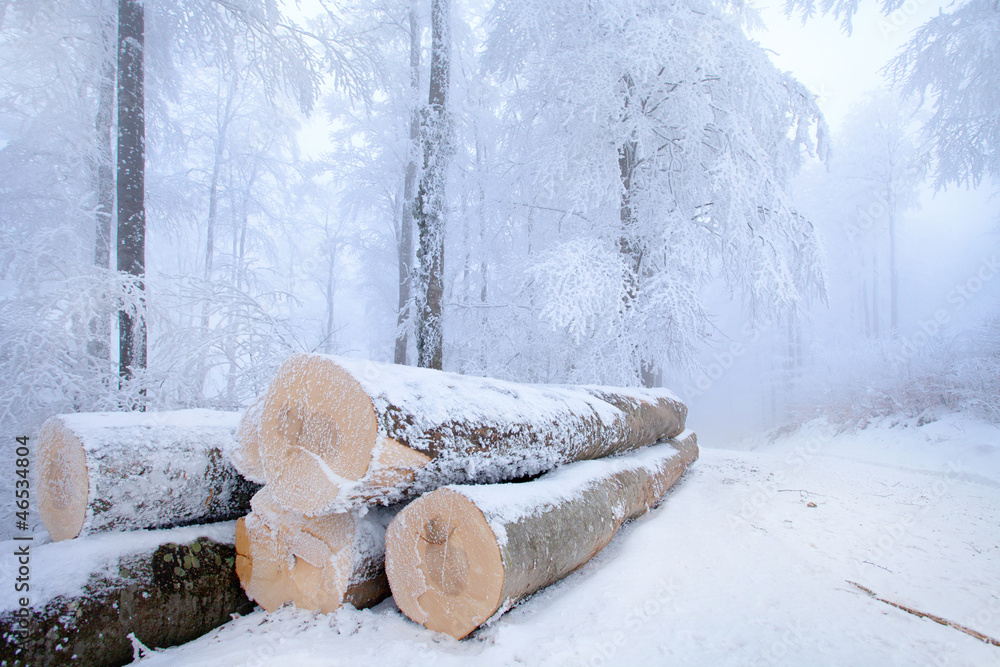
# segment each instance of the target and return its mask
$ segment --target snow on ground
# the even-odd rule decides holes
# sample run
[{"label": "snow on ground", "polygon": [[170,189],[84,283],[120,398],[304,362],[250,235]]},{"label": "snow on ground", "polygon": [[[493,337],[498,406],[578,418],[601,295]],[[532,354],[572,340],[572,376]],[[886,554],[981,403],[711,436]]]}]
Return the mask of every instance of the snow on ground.
[{"label": "snow on ground", "polygon": [[876,600],[847,582],[857,582],[883,597],[1000,638],[1000,429],[956,414],[929,424],[886,421],[858,432],[837,434],[830,426],[815,422],[777,440],[741,443],[725,450],[703,442],[701,457],[660,508],[626,526],[611,544],[586,565],[461,642],[428,631],[406,619],[389,599],[372,610],[343,609],[327,616],[286,608],[270,616],[259,610],[185,646],[152,653],[141,665],[435,665],[804,665],[1000,665],[1000,648]]}]

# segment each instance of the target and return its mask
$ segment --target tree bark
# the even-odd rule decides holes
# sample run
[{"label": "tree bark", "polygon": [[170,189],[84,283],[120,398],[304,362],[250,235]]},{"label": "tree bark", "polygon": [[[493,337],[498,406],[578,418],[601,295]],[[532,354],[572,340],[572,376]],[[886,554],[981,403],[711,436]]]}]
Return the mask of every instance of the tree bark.
[{"label": "tree bark", "polygon": [[[96,196],[95,224],[94,263],[99,270],[110,271],[111,233],[111,219],[114,208],[114,194],[115,182],[111,136],[114,115],[115,93],[115,26],[113,17],[102,12],[99,22],[103,50],[98,85],[98,106],[95,118],[94,184]],[[88,344],[88,353],[98,363],[102,374],[111,371],[110,360],[110,313],[101,310],[92,320],[90,326],[91,339]]]},{"label": "tree bark", "polygon": [[[623,310],[627,316],[629,311],[634,307],[639,294],[643,255],[642,245],[638,242],[632,205],[636,187],[635,179],[635,171],[638,164],[638,143],[631,137],[618,148],[621,187],[620,212],[621,234],[619,242],[620,252],[624,259],[626,269]],[[641,350],[637,349],[636,354],[638,376],[643,387],[653,387],[656,382],[656,369],[648,359],[644,359]],[[631,105],[635,86],[632,77],[627,73],[622,77],[625,99],[623,106],[626,115],[632,112]]]},{"label": "tree bark", "polygon": [[350,513],[336,513],[310,519],[281,508],[265,486],[252,500],[253,511],[236,523],[236,571],[247,595],[267,611],[273,611],[289,601],[299,608],[329,613],[346,603],[361,608],[373,606],[390,595],[384,568],[384,539],[386,527],[396,512],[375,509],[362,516]]},{"label": "tree bark", "polygon": [[157,413],[99,413],[58,415],[46,421],[40,432],[37,458],[39,513],[54,542],[96,532],[165,527],[238,518],[248,511],[250,497],[259,487],[241,478],[228,461],[240,413],[220,413],[201,409]]},{"label": "tree bark", "polygon": [[409,14],[410,48],[410,94],[414,106],[410,116],[408,158],[404,180],[403,204],[401,213],[398,258],[398,277],[399,281],[397,331],[393,361],[397,364],[406,365],[407,357],[408,335],[406,329],[408,324],[411,292],[413,245],[413,228],[416,215],[414,199],[417,176],[417,156],[420,149],[420,112],[416,105],[419,98],[420,78],[420,32],[415,9],[411,8]]},{"label": "tree bark", "polygon": [[602,550],[626,521],[650,510],[699,455],[694,434],[689,432],[681,438],[619,458],[573,464],[528,483],[485,486],[451,486],[429,493],[404,508],[390,524],[386,537],[386,568],[395,603],[408,617],[434,631],[447,633],[458,639],[523,598],[566,576]]},{"label": "tree bark", "polygon": [[0,613],[0,663],[7,665],[76,665],[113,666],[129,664],[134,660],[130,632],[147,647],[162,648],[186,643],[231,620],[232,613],[247,614],[254,608],[241,589],[234,568],[236,554],[231,542],[232,524],[210,527],[104,535],[66,543],[30,547],[31,562],[36,571],[58,572],[70,560],[79,568],[81,560],[92,562],[94,568],[78,594],[40,599],[33,584],[27,613],[9,608]]},{"label": "tree bark", "polygon": [[450,81],[450,0],[432,0],[432,41],[430,71],[429,103],[423,129],[424,161],[417,197],[414,204],[414,215],[418,231],[418,283],[416,328],[418,367],[441,369],[443,362],[442,304],[444,292],[443,274],[446,213],[445,189],[451,153],[451,130],[447,104]]},{"label": "tree bark", "polygon": [[[141,0],[119,0],[118,57],[118,140],[117,195],[118,200],[117,269],[134,277],[139,292],[144,292],[145,256],[144,155],[144,6]],[[146,327],[144,305],[135,312],[123,309],[119,314],[119,372],[123,382],[132,379],[136,370],[146,368]]]},{"label": "tree bark", "polygon": [[281,366],[267,393],[261,417],[260,450],[266,481],[279,502],[286,508],[311,516],[331,511],[343,511],[373,502],[389,505],[449,483],[504,481],[538,474],[571,460],[598,458],[674,436],[683,430],[687,409],[669,390],[525,385],[431,370],[327,356],[296,354]]}]

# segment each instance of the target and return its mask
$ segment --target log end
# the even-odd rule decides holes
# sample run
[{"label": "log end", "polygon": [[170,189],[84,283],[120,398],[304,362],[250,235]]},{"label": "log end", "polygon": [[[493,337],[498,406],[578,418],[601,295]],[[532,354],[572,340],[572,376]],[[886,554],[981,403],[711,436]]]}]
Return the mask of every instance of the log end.
[{"label": "log end", "polygon": [[57,415],[46,421],[41,428],[37,453],[38,487],[38,502],[40,518],[54,541],[72,539],[79,535],[84,525],[90,489],[87,463],[84,447],[78,438]]},{"label": "log end", "polygon": [[232,462],[241,475],[252,482],[263,484],[266,480],[260,454],[260,419],[264,397],[262,396],[255,401],[245,410],[235,434],[235,441],[236,445],[231,451]]},{"label": "log end", "polygon": [[372,402],[358,381],[329,357],[299,354],[292,357],[283,364],[270,387],[262,408],[260,422],[260,454],[263,470],[274,495],[285,508],[310,516],[326,512],[336,501],[342,482],[360,480],[369,468],[377,438],[377,424]]},{"label": "log end", "polygon": [[417,470],[427,465],[431,460],[429,456],[406,446],[391,438],[383,438],[373,452],[373,458],[364,478],[364,482],[371,487],[386,489],[391,489],[400,486],[404,486],[414,481]]},{"label": "log end", "polygon": [[364,572],[365,555],[356,554],[355,521],[350,513],[333,514],[308,519],[282,509],[266,486],[252,499],[253,512],[237,523],[236,544],[237,554],[237,572],[245,591],[267,611],[273,611],[289,601],[299,608],[328,613],[349,602],[360,608],[377,603],[388,594],[380,559],[376,573]]},{"label": "log end", "polygon": [[296,588],[291,579],[289,571],[282,559],[280,546],[271,531],[252,515],[250,517],[238,519],[236,529],[236,572],[242,586],[248,597],[268,611],[275,611],[296,596]]},{"label": "log end", "polygon": [[397,605],[409,618],[433,631],[442,632],[460,640],[491,617],[501,604],[505,573],[498,541],[482,512],[467,497],[448,489],[440,489],[418,499],[401,511],[389,526],[386,538],[386,569],[392,593]]}]

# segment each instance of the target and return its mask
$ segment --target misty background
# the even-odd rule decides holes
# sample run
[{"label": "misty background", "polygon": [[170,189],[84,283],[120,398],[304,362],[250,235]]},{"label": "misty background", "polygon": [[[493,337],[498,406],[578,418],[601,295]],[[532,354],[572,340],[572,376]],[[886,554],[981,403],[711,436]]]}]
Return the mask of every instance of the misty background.
[{"label": "misty background", "polygon": [[[447,166],[443,173],[443,368],[528,382],[654,383],[671,388],[692,407],[690,419],[707,447],[820,416],[852,427],[888,415],[967,410],[1000,422],[996,191],[989,166],[974,173],[947,170],[925,131],[935,99],[904,94],[907,72],[891,64],[918,29],[948,3],[861,4],[846,34],[843,14],[801,17],[810,4],[759,8],[762,25],[745,4],[603,3],[589,24],[577,2],[450,2]],[[238,409],[263,393],[278,365],[292,352],[315,351],[388,361],[416,363],[419,249],[400,250],[428,150],[410,131],[425,120],[432,47],[430,2],[289,3],[145,2],[145,268],[141,285],[95,259],[99,169],[108,136],[99,125],[114,48],[111,1],[5,2],[0,9],[0,370],[0,422],[5,433],[31,433],[51,414],[72,411],[191,407]],[[148,361],[121,379],[117,312],[141,313],[147,328]],[[399,298],[404,253],[415,293]],[[635,179],[628,183],[618,169],[635,149]],[[639,89],[652,110],[635,120]],[[644,258],[643,270],[619,266],[621,258]],[[744,228],[757,215],[764,231]]]}]

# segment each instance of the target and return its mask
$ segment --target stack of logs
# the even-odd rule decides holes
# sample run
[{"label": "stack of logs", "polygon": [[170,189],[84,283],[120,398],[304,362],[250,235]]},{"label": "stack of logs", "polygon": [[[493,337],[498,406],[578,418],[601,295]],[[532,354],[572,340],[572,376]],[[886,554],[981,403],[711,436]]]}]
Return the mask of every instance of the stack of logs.
[{"label": "stack of logs", "polygon": [[[285,362],[267,392],[242,414],[191,410],[165,413],[61,415],[46,422],[40,434],[37,455],[39,513],[53,539],[96,544],[102,533],[158,528],[144,535],[143,548],[117,549],[121,562],[89,578],[82,599],[57,598],[32,602],[31,621],[0,611],[0,656],[9,664],[57,664],[61,658],[99,664],[125,664],[133,657],[129,633],[148,647],[167,646],[191,639],[252,607],[240,590],[269,612],[288,603],[327,613],[346,603],[366,608],[392,594],[399,608],[418,624],[460,638],[515,602],[570,573],[604,548],[623,523],[653,507],[698,455],[694,433],[684,430],[686,407],[667,390],[531,385],[320,355],[296,355]],[[191,528],[164,528],[234,519],[234,547],[211,531],[192,539]],[[88,620],[83,609],[99,606],[116,609],[115,618]]]},{"label": "stack of logs", "polygon": [[40,546],[30,532],[21,530],[14,537],[14,569],[23,575],[14,597],[0,613],[0,665],[122,665],[132,662],[137,642],[149,647],[165,647],[187,642],[230,620],[234,613],[248,613],[254,609],[235,576],[234,520],[243,515],[259,486],[242,478],[230,462],[241,413],[183,410],[158,413],[99,413],[58,415],[44,422],[34,447],[37,485],[27,490],[36,498],[40,516],[54,542]]},{"label": "stack of logs", "polygon": [[357,607],[374,605],[391,592],[398,607],[414,621],[461,639],[495,614],[579,567],[604,547],[624,522],[649,510],[697,457],[696,436],[684,430],[686,408],[669,390],[526,385],[410,367],[379,364],[322,355],[298,355],[283,364],[267,393],[244,414],[235,461],[244,476],[266,485],[252,499],[250,515],[236,523],[237,573],[248,595],[269,611],[291,602],[301,608],[329,612],[347,602]]}]

